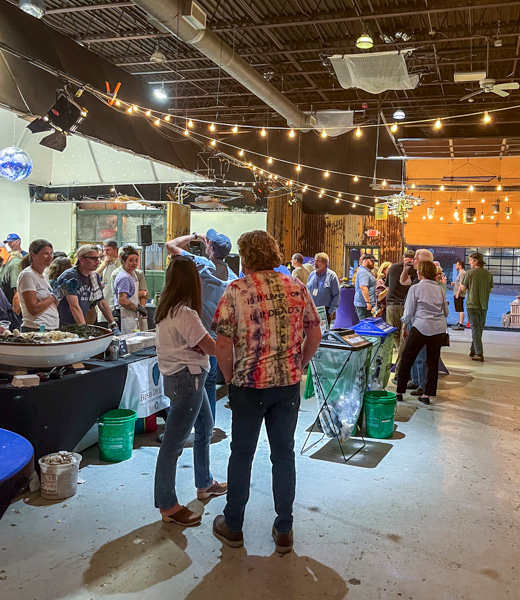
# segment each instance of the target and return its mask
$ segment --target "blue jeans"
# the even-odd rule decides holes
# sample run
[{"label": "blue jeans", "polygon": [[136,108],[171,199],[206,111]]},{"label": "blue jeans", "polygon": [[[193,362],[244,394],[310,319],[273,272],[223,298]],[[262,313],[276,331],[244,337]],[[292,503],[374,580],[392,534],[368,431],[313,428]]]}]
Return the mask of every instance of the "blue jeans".
[{"label": "blue jeans", "polygon": [[168,412],[163,438],[157,460],[155,475],[155,507],[162,509],[169,509],[179,502],[175,490],[177,462],[183,451],[184,446],[194,426],[195,432],[193,451],[195,479],[196,488],[206,488],[210,486],[213,480],[209,466],[209,447],[213,430],[213,421],[208,399],[204,387],[206,372],[192,376],[187,367],[175,374],[164,377],[164,392],[170,399],[171,406]]},{"label": "blue jeans", "polygon": [[425,345],[420,351],[415,360],[412,366],[411,373],[411,378],[413,382],[420,388],[424,390],[426,383],[426,373],[427,369],[426,365],[427,355],[427,350]]},{"label": "blue jeans", "polygon": [[372,314],[370,310],[369,310],[364,306],[355,306],[355,311],[360,321],[372,316]]},{"label": "blue jeans", "polygon": [[214,422],[215,422],[216,413],[217,391],[216,393],[217,373],[217,360],[215,356],[210,356],[210,370],[207,375],[205,384],[205,388],[208,398]]},{"label": "blue jeans", "polygon": [[286,533],[291,530],[293,521],[292,511],[295,494],[296,478],[294,447],[294,438],[300,402],[300,383],[289,386],[261,389],[229,386],[229,402],[232,413],[231,453],[228,466],[228,485],[227,502],[224,512],[226,525],[233,531],[242,531],[245,509],[249,496],[252,464],[262,423],[264,418],[271,452],[270,457],[272,465],[272,486],[277,516],[274,525],[279,533]]},{"label": "blue jeans", "polygon": [[468,318],[471,327],[472,337],[471,351],[479,356],[483,356],[483,348],[482,337],[486,320],[487,310],[467,308]]}]

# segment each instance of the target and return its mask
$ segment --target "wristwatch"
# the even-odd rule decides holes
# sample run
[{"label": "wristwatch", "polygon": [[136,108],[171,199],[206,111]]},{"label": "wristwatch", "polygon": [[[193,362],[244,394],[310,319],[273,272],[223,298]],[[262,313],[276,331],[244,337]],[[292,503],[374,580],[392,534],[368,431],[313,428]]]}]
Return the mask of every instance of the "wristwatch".
[{"label": "wristwatch", "polygon": [[199,239],[198,238],[198,234],[196,232],[192,233],[192,234],[195,240]]}]

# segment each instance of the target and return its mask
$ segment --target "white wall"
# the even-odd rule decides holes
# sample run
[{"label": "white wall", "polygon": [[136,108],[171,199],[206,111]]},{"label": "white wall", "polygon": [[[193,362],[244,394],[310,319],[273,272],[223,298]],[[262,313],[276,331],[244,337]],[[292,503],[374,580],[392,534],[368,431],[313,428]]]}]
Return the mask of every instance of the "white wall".
[{"label": "white wall", "polygon": [[205,233],[208,229],[213,228],[218,232],[226,235],[231,239],[232,245],[232,253],[238,253],[236,243],[241,234],[255,229],[264,230],[266,229],[267,212],[248,213],[221,211],[208,212],[210,211],[191,210],[191,232]]},{"label": "white wall", "polygon": [[8,233],[17,233],[22,239],[22,248],[26,250],[30,242],[30,198],[29,189],[27,185],[20,182],[12,182],[0,177],[0,241],[4,240]]},{"label": "white wall", "polygon": [[68,253],[75,247],[75,205],[71,203],[59,203],[44,202],[40,203],[32,203],[30,207],[30,239],[43,238],[49,240],[53,245],[54,251],[62,251]]}]

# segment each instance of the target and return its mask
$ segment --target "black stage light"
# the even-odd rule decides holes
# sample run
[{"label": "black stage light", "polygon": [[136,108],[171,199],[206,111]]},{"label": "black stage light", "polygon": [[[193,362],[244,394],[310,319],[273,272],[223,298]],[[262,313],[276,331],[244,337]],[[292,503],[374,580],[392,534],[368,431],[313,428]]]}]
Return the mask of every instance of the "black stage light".
[{"label": "black stage light", "polygon": [[44,138],[40,141],[40,145],[44,146],[57,151],[62,152],[66,147],[67,142],[65,133],[55,131],[55,132]]},{"label": "black stage light", "polygon": [[37,118],[31,122],[27,127],[32,133],[39,133],[52,130],[52,128],[47,122],[40,118]]}]

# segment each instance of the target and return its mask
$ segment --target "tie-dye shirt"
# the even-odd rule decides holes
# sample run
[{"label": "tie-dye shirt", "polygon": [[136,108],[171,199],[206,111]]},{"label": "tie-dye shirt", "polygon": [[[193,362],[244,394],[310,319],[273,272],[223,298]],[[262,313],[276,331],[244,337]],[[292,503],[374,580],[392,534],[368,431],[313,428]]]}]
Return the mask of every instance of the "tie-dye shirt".
[{"label": "tie-dye shirt", "polygon": [[238,387],[265,388],[288,386],[300,382],[302,374],[302,353],[303,331],[319,326],[320,320],[309,292],[303,283],[292,277],[270,270],[257,272],[229,284],[217,307],[212,327],[216,333],[233,339],[234,349],[234,363],[232,384]]}]

